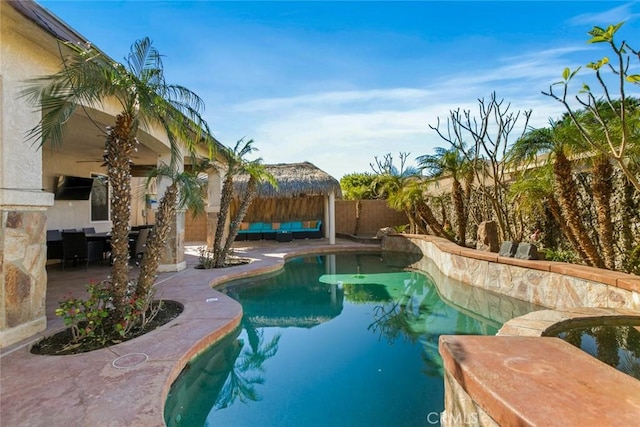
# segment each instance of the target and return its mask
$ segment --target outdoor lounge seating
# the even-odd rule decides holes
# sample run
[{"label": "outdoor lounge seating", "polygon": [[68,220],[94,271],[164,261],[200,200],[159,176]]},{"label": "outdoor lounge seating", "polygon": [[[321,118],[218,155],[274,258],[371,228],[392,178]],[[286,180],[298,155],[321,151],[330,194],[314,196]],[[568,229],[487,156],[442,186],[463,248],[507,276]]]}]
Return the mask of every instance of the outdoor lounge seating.
[{"label": "outdoor lounge seating", "polygon": [[299,221],[266,223],[260,222],[242,223],[235,241],[254,240],[275,240],[279,242],[285,242],[293,239],[322,238],[322,220],[311,220],[309,221]]}]

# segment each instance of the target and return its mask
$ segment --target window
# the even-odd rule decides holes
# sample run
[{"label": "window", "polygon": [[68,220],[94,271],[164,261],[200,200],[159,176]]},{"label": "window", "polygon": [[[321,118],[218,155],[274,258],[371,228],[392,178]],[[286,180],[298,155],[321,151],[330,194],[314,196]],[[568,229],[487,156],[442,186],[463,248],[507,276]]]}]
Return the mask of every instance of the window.
[{"label": "window", "polygon": [[91,204],[91,222],[102,221],[109,221],[109,190],[107,176],[96,174],[92,174],[93,184],[90,198]]}]

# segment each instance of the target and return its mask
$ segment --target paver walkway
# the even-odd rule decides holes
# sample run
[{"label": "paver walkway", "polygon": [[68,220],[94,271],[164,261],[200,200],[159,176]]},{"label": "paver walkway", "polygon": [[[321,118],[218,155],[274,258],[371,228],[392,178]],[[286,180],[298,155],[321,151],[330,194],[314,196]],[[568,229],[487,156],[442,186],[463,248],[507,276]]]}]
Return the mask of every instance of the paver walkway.
[{"label": "paver walkway", "polygon": [[[368,245],[337,239],[336,245],[329,245],[326,239],[296,241],[289,243],[263,242],[238,242],[234,245],[238,253],[253,259],[251,264],[229,268],[213,270],[193,269],[198,261],[196,246],[187,247],[187,269],[176,273],[161,273],[156,283],[158,297],[178,301],[185,305],[184,312],[170,323],[145,335],[115,346],[83,354],[62,356],[38,356],[28,352],[34,339],[3,349],[0,355],[0,426],[66,426],[164,426],[163,413],[164,399],[172,382],[188,360],[237,326],[241,319],[241,308],[238,303],[213,289],[211,285],[237,277],[242,277],[278,269],[286,256],[339,250],[377,250],[379,245]],[[81,268],[61,270],[55,265],[49,272],[47,303],[48,328],[42,335],[47,336],[64,328],[62,321],[53,315],[58,301],[69,294],[80,295],[89,279],[102,280],[109,272],[108,266],[92,266],[86,271]]]}]

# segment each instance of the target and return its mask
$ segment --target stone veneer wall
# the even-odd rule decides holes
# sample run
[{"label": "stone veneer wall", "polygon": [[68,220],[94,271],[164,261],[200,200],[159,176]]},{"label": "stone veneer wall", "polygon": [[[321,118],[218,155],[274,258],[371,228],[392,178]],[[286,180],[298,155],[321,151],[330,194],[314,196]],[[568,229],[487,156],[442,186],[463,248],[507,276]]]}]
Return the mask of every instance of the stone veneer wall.
[{"label": "stone veneer wall", "polygon": [[33,211],[24,208],[20,210],[0,209],[0,348],[10,345],[26,337],[36,334],[46,328],[45,302],[46,298],[46,218],[44,209]]},{"label": "stone veneer wall", "polygon": [[497,256],[498,254],[463,248],[445,239],[432,236],[414,235],[391,235],[384,239],[382,246],[384,250],[420,253],[434,262],[445,276],[478,287],[550,308],[602,307],[640,310],[640,277],[632,275],[578,265],[538,260],[530,261]]},{"label": "stone veneer wall", "polygon": [[[640,313],[640,277],[616,272],[569,264],[544,261],[530,261],[501,257],[496,254],[463,248],[447,240],[431,236],[393,235],[383,238],[382,250],[408,252],[422,255],[421,259],[415,262],[413,267],[433,273],[435,264],[444,284],[438,284],[443,296],[450,292],[446,280],[450,278],[487,290],[551,308],[566,309],[576,308],[579,314],[581,307],[604,307],[622,310],[625,314]],[[488,414],[487,410],[497,414],[507,414],[521,420],[528,418],[521,410],[512,408],[500,399],[486,399],[485,394],[493,396],[491,381],[484,383],[485,391],[481,391],[475,386],[460,381],[461,362],[468,358],[483,358],[488,350],[483,350],[478,354],[464,354],[474,349],[465,350],[453,344],[453,356],[446,350],[445,337],[440,338],[440,351],[445,359],[445,410],[439,417],[443,426],[469,425],[494,427],[500,424]],[[565,409],[572,414],[556,414],[563,418],[589,417],[588,411],[582,416],[578,406]],[[494,372],[494,381],[516,381],[509,372]],[[629,379],[615,377],[619,372],[603,367],[607,371],[596,371],[599,376],[614,375],[613,383]],[[568,380],[563,391],[570,394],[572,389],[582,385]],[[537,402],[533,399],[528,406],[528,410],[539,411],[543,401]],[[586,362],[574,356],[571,360],[575,360],[577,370]],[[476,400],[476,393],[485,403],[492,402],[485,409]],[[521,330],[529,327],[527,319],[522,321]],[[593,406],[593,402],[589,396],[584,404]],[[489,358],[501,360],[497,352]],[[624,406],[624,399],[613,399]],[[451,294],[448,299],[457,300]],[[520,397],[520,393],[515,393],[516,399]],[[485,310],[493,309],[488,305]],[[461,359],[456,363],[456,356]],[[465,336],[459,339],[464,342]]]},{"label": "stone veneer wall", "polygon": [[446,369],[444,375],[445,397],[445,406],[446,410],[440,414],[441,427],[450,427],[465,425],[483,427],[497,427],[500,425],[494,420],[468,395],[464,389],[458,382]]}]

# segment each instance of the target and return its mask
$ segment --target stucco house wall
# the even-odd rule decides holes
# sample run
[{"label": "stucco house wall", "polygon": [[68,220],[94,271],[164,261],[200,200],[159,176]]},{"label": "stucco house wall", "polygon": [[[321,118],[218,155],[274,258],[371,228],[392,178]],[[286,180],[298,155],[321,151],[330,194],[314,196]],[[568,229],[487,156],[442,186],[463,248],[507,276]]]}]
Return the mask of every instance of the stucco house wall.
[{"label": "stucco house wall", "polygon": [[[20,95],[29,79],[52,74],[61,67],[65,47],[59,44],[55,35],[74,41],[83,42],[84,38],[34,1],[10,2],[2,0],[0,4],[0,349],[43,331],[46,326],[45,306],[46,288],[46,229],[55,229],[93,227],[98,231],[108,231],[111,225],[109,221],[90,222],[90,201],[71,201],[53,200],[56,176],[68,174],[87,177],[94,173],[106,173],[101,161],[104,144],[104,128],[113,124],[115,115],[121,110],[114,100],[108,100],[99,106],[79,108],[74,116],[69,120],[62,149],[40,148],[27,138],[27,133],[40,121],[40,111]],[[161,128],[151,128],[138,133],[140,144],[136,159],[141,166],[150,166],[169,161],[169,141]],[[161,259],[160,271],[173,271],[185,268],[184,251],[184,211],[178,211],[171,235],[167,240]],[[134,184],[132,211],[132,221],[142,221],[142,190]],[[165,184],[159,183],[157,196],[161,197]]]},{"label": "stucco house wall", "polygon": [[0,346],[8,345],[45,329],[46,262],[46,209],[53,204],[53,194],[42,191],[42,156],[36,147],[24,141],[26,132],[39,121],[39,113],[19,97],[26,77],[45,74],[54,71],[58,63],[50,52],[46,37],[37,26],[23,18],[15,9],[2,2],[0,9],[0,172]]}]

